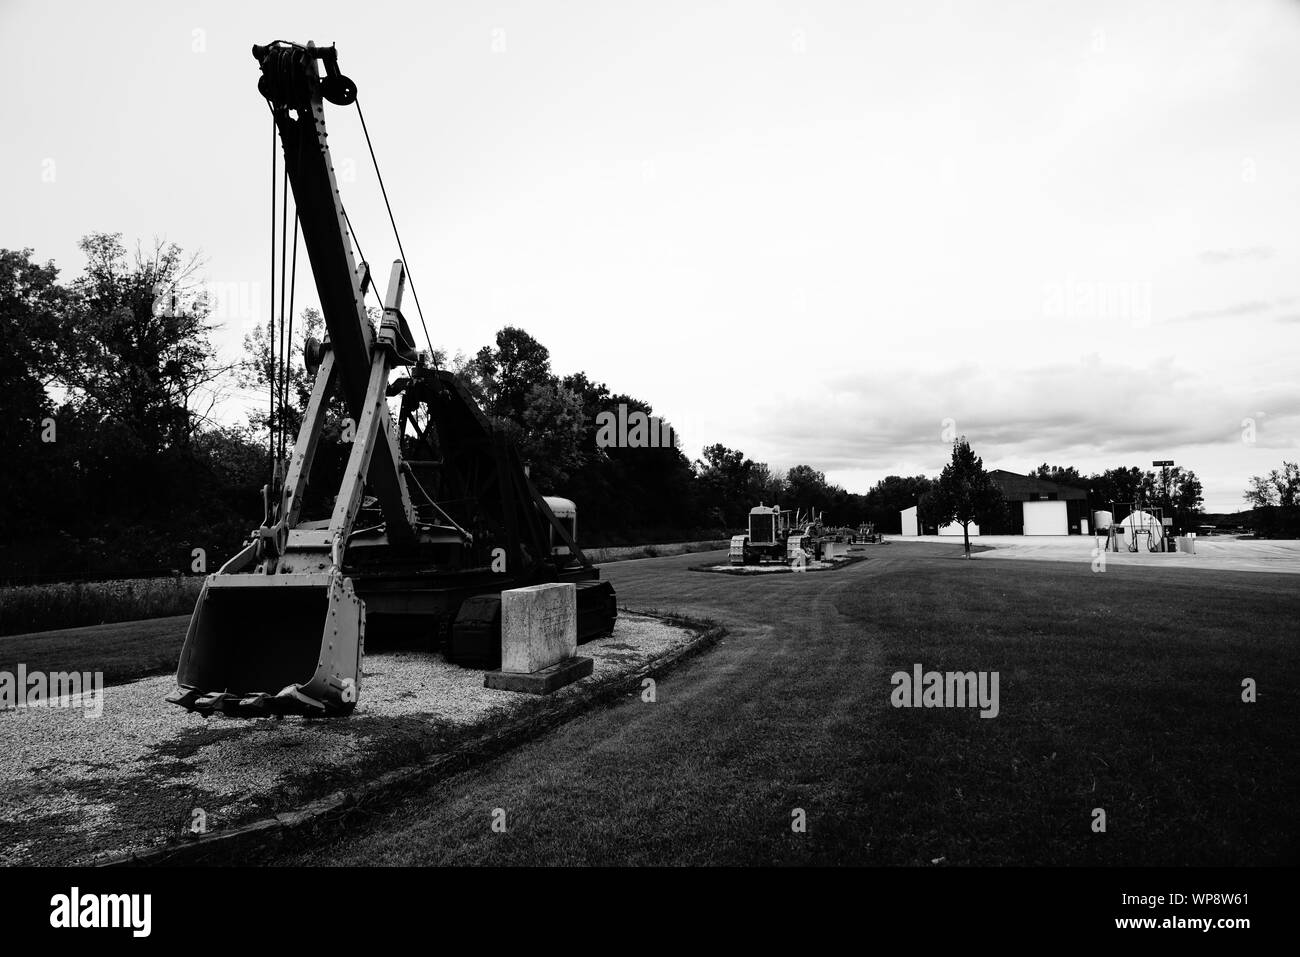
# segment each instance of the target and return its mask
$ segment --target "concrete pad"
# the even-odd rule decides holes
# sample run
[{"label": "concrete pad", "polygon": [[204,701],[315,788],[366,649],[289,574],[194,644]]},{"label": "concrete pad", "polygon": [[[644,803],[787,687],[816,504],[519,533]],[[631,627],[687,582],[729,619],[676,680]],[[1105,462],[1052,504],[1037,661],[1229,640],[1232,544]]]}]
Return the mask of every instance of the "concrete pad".
[{"label": "concrete pad", "polygon": [[513,673],[504,671],[490,671],[485,674],[484,687],[489,689],[545,695],[592,674],[594,666],[592,659],[584,657],[573,657],[536,672],[528,674]]},{"label": "concrete pad", "polygon": [[502,591],[501,672],[520,674],[535,673],[573,657],[577,648],[576,588],[573,583],[548,583]]},{"label": "concrete pad", "polygon": [[[1151,553],[1144,550],[1136,552],[1104,552],[1106,538],[1088,535],[1044,536],[999,536],[983,535],[979,543],[992,549],[974,556],[974,560],[1028,560],[1093,563],[1095,550],[1100,549],[1109,568],[1131,566],[1193,568],[1197,569],[1300,574],[1300,541],[1241,539],[1229,536],[1203,536],[1194,538],[1194,552]],[[905,545],[916,542],[938,543],[955,547],[948,537],[889,535],[887,541]]]}]

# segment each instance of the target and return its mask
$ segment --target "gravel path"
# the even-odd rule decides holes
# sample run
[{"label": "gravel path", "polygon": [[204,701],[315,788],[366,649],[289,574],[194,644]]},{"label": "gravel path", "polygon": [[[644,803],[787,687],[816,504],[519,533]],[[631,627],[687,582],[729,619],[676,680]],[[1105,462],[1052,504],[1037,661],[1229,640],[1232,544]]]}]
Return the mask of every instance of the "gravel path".
[{"label": "gravel path", "polygon": [[[103,853],[140,850],[189,830],[201,811],[210,830],[286,809],[330,791],[376,767],[389,767],[471,735],[478,726],[507,717],[536,697],[483,687],[483,673],[449,664],[441,656],[410,652],[367,655],[360,698],[352,717],[337,720],[204,718],[163,702],[175,685],[171,676],[149,678],[106,688],[99,718],[81,709],[39,707],[0,712],[0,795],[0,865],[69,863]],[[627,672],[690,641],[693,633],[650,617],[622,613],[611,637],[581,646],[580,653],[594,659],[593,677],[556,693],[556,699],[578,693],[579,686]]]},{"label": "gravel path", "polygon": [[[737,575],[800,573],[797,569],[788,563],[773,562],[753,565],[733,565],[729,563],[700,566],[695,570]],[[807,572],[831,570],[842,567],[855,560],[858,556],[842,556],[831,559],[807,561],[803,570]]]}]

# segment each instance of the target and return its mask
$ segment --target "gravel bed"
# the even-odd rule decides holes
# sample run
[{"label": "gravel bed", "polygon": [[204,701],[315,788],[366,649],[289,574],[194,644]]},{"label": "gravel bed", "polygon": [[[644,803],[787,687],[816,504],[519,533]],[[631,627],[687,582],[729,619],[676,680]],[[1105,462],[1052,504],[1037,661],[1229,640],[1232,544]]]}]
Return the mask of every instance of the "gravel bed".
[{"label": "gravel bed", "polygon": [[[82,709],[37,707],[0,712],[0,794],[0,865],[68,863],[102,853],[141,850],[189,830],[200,808],[210,830],[290,808],[382,766],[386,755],[396,764],[453,746],[486,725],[538,701],[538,697],[483,687],[483,672],[450,664],[440,655],[409,652],[366,655],[358,705],[350,718],[325,720],[296,717],[248,719],[206,718],[163,702],[175,684],[171,676],[149,678],[105,688],[101,716],[92,718]],[[579,687],[632,670],[693,640],[693,632],[652,617],[623,613],[610,637],[581,646],[578,653],[594,659],[593,676],[556,693],[552,700],[579,693]]]},{"label": "gravel bed", "polygon": [[[780,562],[755,565],[740,565],[722,564],[703,566],[698,566],[693,570],[739,575],[796,573],[792,566]],[[862,560],[860,556],[842,556],[831,559],[809,561],[804,565],[805,572],[832,570],[856,561]]]}]

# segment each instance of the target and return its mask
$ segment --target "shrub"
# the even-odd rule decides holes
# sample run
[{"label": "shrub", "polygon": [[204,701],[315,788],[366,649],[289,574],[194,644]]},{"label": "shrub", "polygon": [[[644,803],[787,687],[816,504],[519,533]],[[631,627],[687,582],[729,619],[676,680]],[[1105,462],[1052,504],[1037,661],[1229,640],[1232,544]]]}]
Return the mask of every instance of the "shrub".
[{"label": "shrub", "polygon": [[191,613],[203,583],[203,576],[186,577],[172,576],[163,578],[64,583],[22,586],[0,589],[0,635],[7,635],[124,621],[163,617]]}]

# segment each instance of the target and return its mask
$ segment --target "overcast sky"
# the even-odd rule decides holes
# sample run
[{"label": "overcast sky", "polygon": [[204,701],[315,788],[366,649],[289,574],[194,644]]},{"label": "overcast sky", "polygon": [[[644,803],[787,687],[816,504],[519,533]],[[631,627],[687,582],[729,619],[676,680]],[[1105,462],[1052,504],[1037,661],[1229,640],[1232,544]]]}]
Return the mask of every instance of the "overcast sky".
[{"label": "overcast sky", "polygon": [[[217,340],[227,357],[267,310],[269,125],[250,45],[280,39],[338,44],[342,69],[357,82],[435,347],[474,352],[506,324],[521,325],[550,349],[556,373],[578,371],[646,400],[676,425],[689,456],[716,440],[780,468],[807,462],[855,492],[887,474],[937,473],[949,456],[944,424],[967,435],[987,466],[1025,472],[1043,461],[1091,470],[1171,458],[1201,475],[1209,510],[1237,510],[1247,477],[1300,455],[1300,112],[1300,4],[1277,2],[708,3],[490,2],[122,3],[0,2],[0,247],[30,247],[74,277],[83,266],[75,241],[93,229],[167,239],[206,254],[206,278],[232,295]],[[378,275],[396,253],[354,110],[325,107],[344,201]],[[237,419],[248,398],[233,393],[222,412]]]}]

